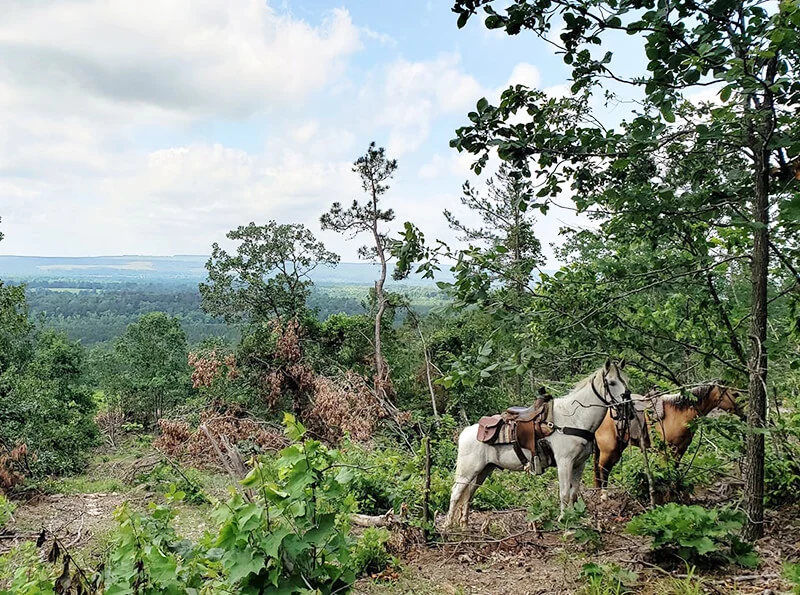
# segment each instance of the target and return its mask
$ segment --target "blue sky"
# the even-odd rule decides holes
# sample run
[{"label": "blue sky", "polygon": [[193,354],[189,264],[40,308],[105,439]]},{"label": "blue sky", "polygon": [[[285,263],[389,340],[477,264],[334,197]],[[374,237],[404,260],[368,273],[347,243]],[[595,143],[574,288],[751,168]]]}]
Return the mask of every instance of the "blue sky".
[{"label": "blue sky", "polygon": [[[346,260],[355,261],[358,244],[319,230],[318,217],[335,200],[347,202],[362,195],[350,165],[374,139],[399,161],[398,175],[386,201],[398,212],[398,222],[413,220],[430,236],[454,241],[441,213],[446,207],[469,221],[469,214],[459,210],[460,185],[470,177],[469,158],[449,149],[448,142],[480,96],[495,97],[511,81],[537,86],[555,94],[566,93],[568,72],[548,45],[524,35],[511,38],[500,32],[489,32],[476,20],[460,31],[448,0],[285,1],[241,0],[67,0],[34,2],[11,0],[0,29],[0,204],[4,239],[0,253],[34,255],[203,254],[231,228],[252,221],[304,222]],[[536,226],[543,244],[556,241],[559,226],[577,221],[570,211],[555,209]]]}]

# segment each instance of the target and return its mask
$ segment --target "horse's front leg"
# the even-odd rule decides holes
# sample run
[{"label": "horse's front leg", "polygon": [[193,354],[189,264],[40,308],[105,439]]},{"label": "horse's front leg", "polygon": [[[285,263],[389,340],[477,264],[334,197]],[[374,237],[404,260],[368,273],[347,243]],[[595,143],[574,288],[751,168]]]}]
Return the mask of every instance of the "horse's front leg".
[{"label": "horse's front leg", "polygon": [[586,462],[585,460],[582,462],[574,464],[571,476],[570,487],[570,505],[574,505],[577,501],[580,495],[580,488],[584,469]]},{"label": "horse's front leg", "polygon": [[558,518],[558,522],[562,521],[566,509],[570,504],[572,475],[573,469],[572,460],[568,459],[556,459],[556,464],[558,473],[559,485],[560,507],[560,514]]}]

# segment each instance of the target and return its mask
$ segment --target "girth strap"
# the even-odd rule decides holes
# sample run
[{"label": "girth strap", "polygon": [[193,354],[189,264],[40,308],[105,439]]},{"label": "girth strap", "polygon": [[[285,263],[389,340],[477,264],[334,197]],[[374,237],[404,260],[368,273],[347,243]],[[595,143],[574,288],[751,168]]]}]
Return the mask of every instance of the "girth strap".
[{"label": "girth strap", "polygon": [[523,466],[527,466],[530,462],[524,453],[519,443],[515,440],[513,444],[513,448],[515,453]]},{"label": "girth strap", "polygon": [[582,438],[588,442],[593,442],[595,438],[595,434],[585,429],[568,427],[562,427],[564,428],[559,428],[562,433],[566,435],[576,436]]}]

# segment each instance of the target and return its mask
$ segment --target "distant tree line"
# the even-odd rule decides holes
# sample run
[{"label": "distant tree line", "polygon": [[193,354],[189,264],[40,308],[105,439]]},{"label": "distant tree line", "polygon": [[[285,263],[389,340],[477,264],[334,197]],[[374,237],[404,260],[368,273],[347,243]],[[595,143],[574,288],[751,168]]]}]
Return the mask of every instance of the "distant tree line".
[{"label": "distant tree line", "polygon": [[[196,286],[173,284],[103,283],[79,281],[57,281],[52,285],[43,286],[41,282],[25,285],[28,307],[33,318],[43,318],[44,324],[87,346],[110,342],[123,334],[127,326],[149,312],[163,312],[179,319],[189,344],[193,345],[211,337],[221,337],[234,342],[239,336],[238,329],[225,323],[222,318],[205,313],[200,306],[201,297]],[[361,286],[337,286],[322,288],[313,288],[307,300],[308,306],[321,321],[334,314],[363,314],[370,288]],[[407,287],[402,291],[409,296],[417,311],[423,313],[445,300],[441,290],[429,287]]]}]

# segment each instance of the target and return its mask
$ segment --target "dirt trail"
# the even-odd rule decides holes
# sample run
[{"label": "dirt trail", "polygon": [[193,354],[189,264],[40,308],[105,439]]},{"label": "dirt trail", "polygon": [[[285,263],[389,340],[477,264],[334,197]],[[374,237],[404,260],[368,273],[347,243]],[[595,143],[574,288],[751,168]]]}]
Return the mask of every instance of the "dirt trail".
[{"label": "dirt trail", "polygon": [[126,500],[130,500],[130,494],[115,493],[102,493],[69,495],[59,494],[41,496],[18,507],[13,516],[13,520],[6,526],[6,534],[0,542],[0,554],[22,541],[35,539],[43,529],[50,535],[57,535],[67,547],[79,549],[83,547],[94,538],[105,533],[113,523],[113,510]]}]

